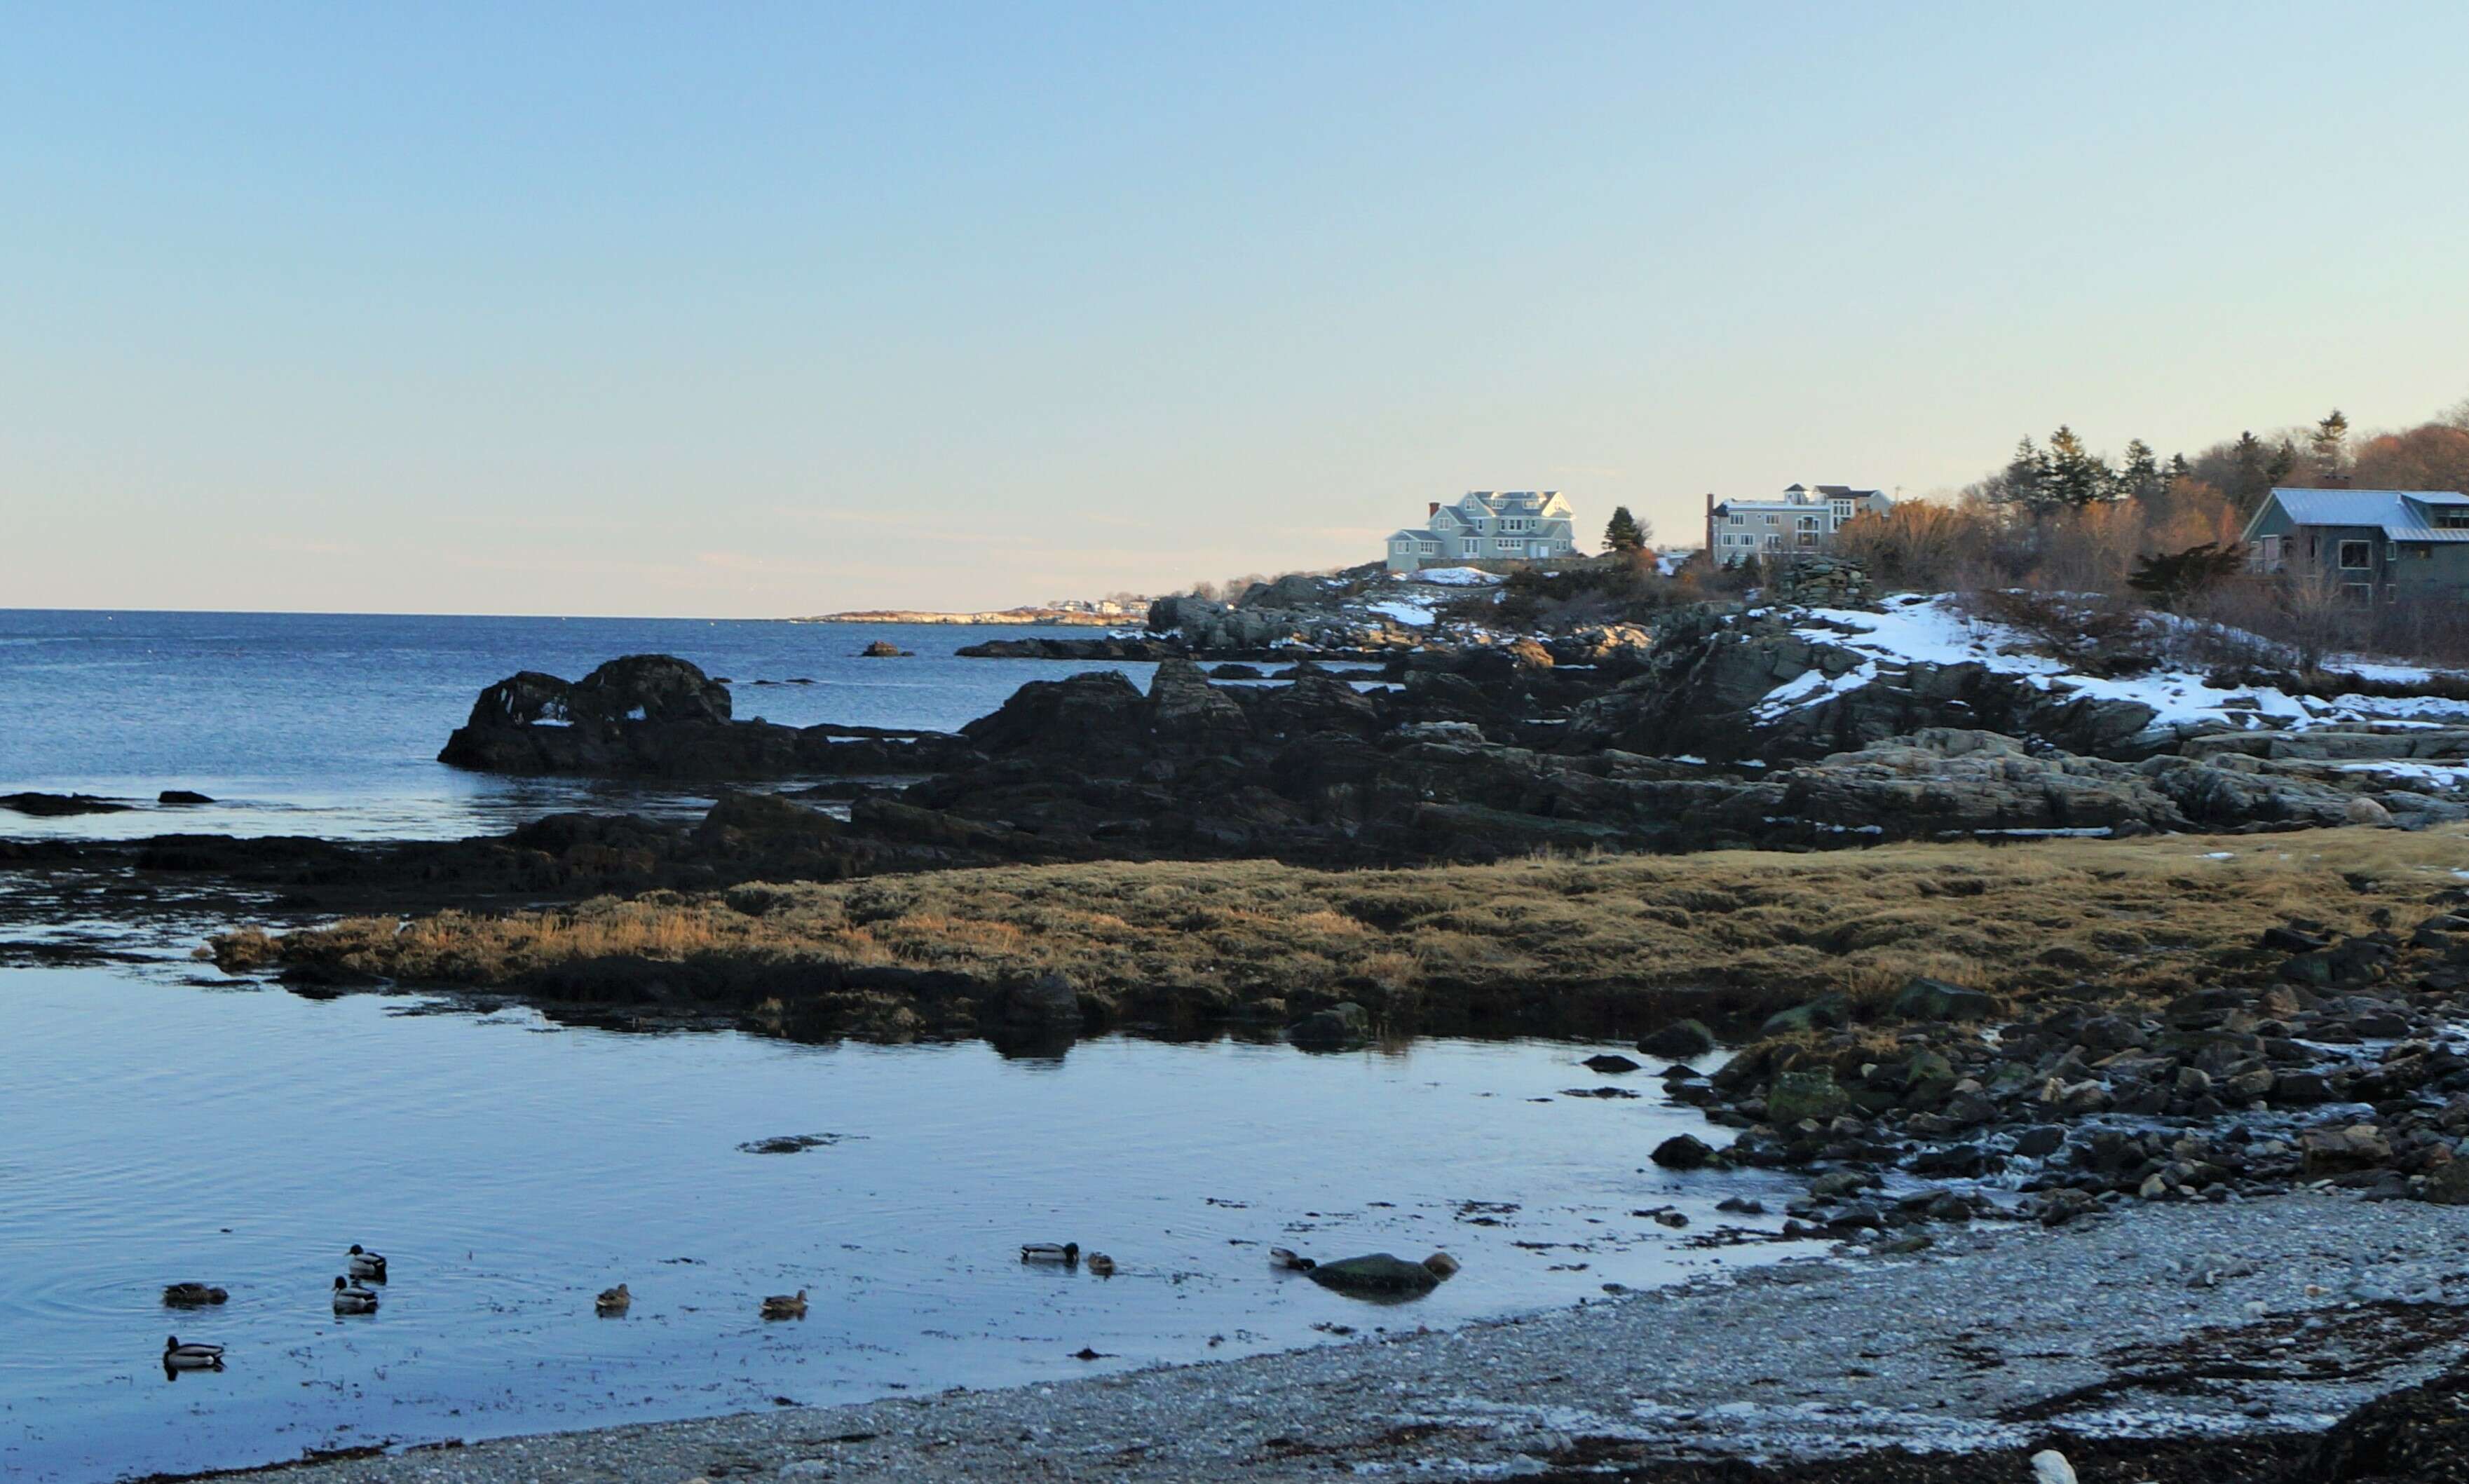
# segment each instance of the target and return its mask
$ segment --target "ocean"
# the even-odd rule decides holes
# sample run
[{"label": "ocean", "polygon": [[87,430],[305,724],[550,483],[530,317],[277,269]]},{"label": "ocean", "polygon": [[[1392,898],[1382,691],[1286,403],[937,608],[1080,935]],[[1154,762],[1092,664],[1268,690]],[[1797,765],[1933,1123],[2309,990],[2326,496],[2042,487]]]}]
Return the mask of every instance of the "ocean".
[{"label": "ocean", "polygon": [[[347,838],[450,838],[502,829],[543,813],[571,808],[681,813],[708,803],[708,790],[588,780],[491,777],[448,768],[433,759],[480,689],[520,669],[578,678],[605,660],[638,652],[678,655],[730,682],[736,715],[792,725],[821,723],[949,730],[999,707],[1023,682],[1116,667],[1145,686],[1151,664],[958,659],[954,650],[986,638],[1091,635],[1091,629],[786,623],[781,621],[0,610],[0,792],[90,793],[145,803],[137,812],[39,820],[0,810],[0,835],[119,838],[177,831]],[[164,789],[187,789],[215,798],[216,805],[158,811],[151,803]],[[915,653],[910,660],[858,657],[876,638]]]}]

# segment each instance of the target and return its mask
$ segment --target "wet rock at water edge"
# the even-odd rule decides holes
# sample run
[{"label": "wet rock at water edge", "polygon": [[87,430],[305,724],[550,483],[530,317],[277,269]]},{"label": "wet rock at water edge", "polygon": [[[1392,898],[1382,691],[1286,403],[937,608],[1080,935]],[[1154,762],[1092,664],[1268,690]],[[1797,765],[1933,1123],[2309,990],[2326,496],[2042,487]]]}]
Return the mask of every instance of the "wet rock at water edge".
[{"label": "wet rock at water edge", "polygon": [[858,653],[860,658],[914,658],[913,652],[905,650],[887,640],[876,640],[869,643]]},{"label": "wet rock at water edge", "polygon": [[179,806],[212,804],[217,800],[201,793],[188,790],[173,789],[161,791],[157,797],[157,804]]},{"label": "wet rock at water edge", "polygon": [[1681,1134],[1669,1138],[1655,1148],[1650,1156],[1652,1163],[1662,1168],[1684,1171],[1702,1169],[1724,1162],[1718,1150],[1693,1135]]},{"label": "wet rock at water edge", "polygon": [[808,1149],[832,1146],[842,1142],[842,1137],[835,1132],[794,1136],[775,1136],[743,1143],[736,1148],[742,1152],[764,1154],[783,1154],[800,1152]]},{"label": "wet rock at water edge", "polygon": [[1071,980],[1063,974],[1050,971],[1024,985],[1017,985],[1005,994],[1002,1010],[1005,1021],[1018,1025],[1038,1025],[1051,1027],[1075,1026],[1081,1022],[1082,1014],[1077,992]]},{"label": "wet rock at water edge", "polygon": [[1314,1282],[1334,1290],[1370,1294],[1405,1295],[1426,1292],[1438,1286],[1441,1277],[1424,1264],[1409,1262],[1385,1252],[1318,1264],[1305,1274]]},{"label": "wet rock at water edge", "polygon": [[130,811],[133,806],[126,802],[82,794],[63,795],[31,792],[0,795],[0,808],[38,818],[64,817]]},{"label": "wet rock at water edge", "polygon": [[1711,1053],[1716,1048],[1717,1040],[1712,1031],[1696,1019],[1682,1019],[1667,1025],[1640,1039],[1636,1049],[1647,1055],[1677,1061],[1683,1061]]},{"label": "wet rock at water edge", "polygon": [[1371,1039],[1369,1013],[1360,1004],[1347,1001],[1311,1014],[1288,1030],[1289,1038],[1295,1045],[1311,1049],[1335,1049],[1363,1045]]},{"label": "wet rock at water edge", "polygon": [[1602,1054],[1587,1058],[1581,1064],[1601,1075],[1621,1075],[1640,1070],[1641,1064],[1628,1057],[1613,1054]]}]

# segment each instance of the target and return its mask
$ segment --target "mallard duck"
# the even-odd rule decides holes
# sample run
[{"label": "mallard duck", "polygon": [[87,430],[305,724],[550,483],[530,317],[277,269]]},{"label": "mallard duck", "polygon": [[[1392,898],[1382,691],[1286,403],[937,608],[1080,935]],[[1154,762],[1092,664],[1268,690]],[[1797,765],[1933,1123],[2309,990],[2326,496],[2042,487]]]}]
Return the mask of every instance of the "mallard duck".
[{"label": "mallard duck", "polygon": [[358,1243],[353,1243],[348,1250],[348,1272],[353,1279],[385,1283],[387,1278],[387,1260],[381,1255],[367,1251]]},{"label": "mallard duck", "polygon": [[1289,1249],[1281,1247],[1272,1247],[1269,1252],[1269,1260],[1272,1266],[1280,1269],[1308,1272],[1317,1266],[1315,1260],[1301,1256]]},{"label": "mallard duck", "polygon": [[1045,1242],[1024,1243],[1020,1249],[1022,1262],[1054,1264],[1069,1265],[1076,1264],[1079,1259],[1079,1249],[1076,1241],[1059,1244]]},{"label": "mallard duck", "polygon": [[229,1296],[224,1288],[195,1282],[183,1282],[167,1285],[162,1293],[162,1303],[167,1307],[192,1308],[224,1304]]},{"label": "mallard duck", "polygon": [[1446,1280],[1461,1270],[1462,1264],[1457,1259],[1443,1251],[1437,1251],[1423,1260],[1422,1265],[1437,1278]]},{"label": "mallard duck", "polygon": [[760,1316],[768,1320],[801,1319],[806,1316],[808,1309],[807,1290],[801,1287],[796,1294],[769,1296],[761,1302]]},{"label": "mallard duck", "polygon": [[631,1293],[627,1285],[622,1283],[600,1292],[595,1301],[595,1309],[600,1314],[611,1315],[624,1313],[631,1305]]},{"label": "mallard duck", "polygon": [[379,1305],[379,1295],[372,1290],[349,1283],[345,1277],[337,1276],[334,1282],[332,1308],[336,1314],[358,1314],[375,1313]]},{"label": "mallard duck", "polygon": [[166,1368],[174,1370],[223,1369],[223,1346],[202,1343],[183,1343],[174,1335],[167,1337],[163,1357]]},{"label": "mallard duck", "polygon": [[1091,1253],[1086,1260],[1086,1266],[1093,1275],[1103,1277],[1111,1277],[1117,1272],[1117,1264],[1111,1257],[1102,1253]]}]

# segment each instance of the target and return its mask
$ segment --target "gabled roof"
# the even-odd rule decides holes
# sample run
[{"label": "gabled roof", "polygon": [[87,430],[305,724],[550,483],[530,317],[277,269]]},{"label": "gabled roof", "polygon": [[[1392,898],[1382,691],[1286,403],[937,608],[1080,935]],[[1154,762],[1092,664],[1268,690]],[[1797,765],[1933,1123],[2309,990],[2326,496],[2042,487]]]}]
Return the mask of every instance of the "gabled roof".
[{"label": "gabled roof", "polygon": [[1441,539],[1433,530],[1405,528],[1393,532],[1388,540],[1393,541],[1402,538],[1434,541]]},{"label": "gabled roof", "polygon": [[2276,502],[2294,524],[2304,526],[2374,526],[2384,528],[2391,539],[2423,540],[2427,537],[2400,537],[2399,531],[2427,529],[2422,507],[2469,508],[2469,495],[2447,491],[2275,488],[2249,524],[2250,531],[2265,511]]}]

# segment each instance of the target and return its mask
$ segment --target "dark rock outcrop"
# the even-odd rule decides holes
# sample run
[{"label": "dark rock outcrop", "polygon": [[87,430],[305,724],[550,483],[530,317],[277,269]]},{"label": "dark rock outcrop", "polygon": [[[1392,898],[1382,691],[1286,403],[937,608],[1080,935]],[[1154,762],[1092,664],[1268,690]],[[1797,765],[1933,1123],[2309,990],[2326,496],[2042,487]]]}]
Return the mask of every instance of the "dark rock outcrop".
[{"label": "dark rock outcrop", "polygon": [[486,688],[438,756],[440,761],[475,771],[694,778],[778,778],[809,774],[923,773],[961,760],[967,753],[944,735],[827,726],[796,729],[758,721],[735,721],[728,690],[687,661],[658,655],[627,657],[603,664],[578,683],[526,670]]}]

